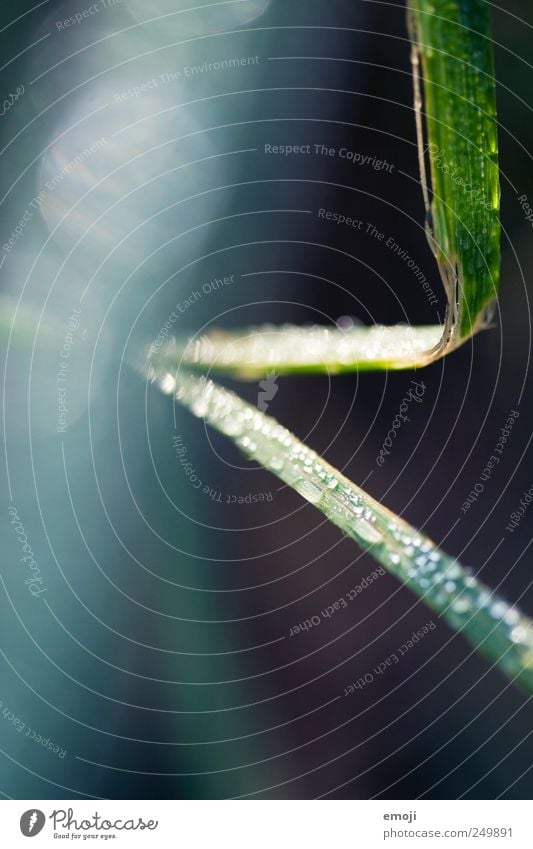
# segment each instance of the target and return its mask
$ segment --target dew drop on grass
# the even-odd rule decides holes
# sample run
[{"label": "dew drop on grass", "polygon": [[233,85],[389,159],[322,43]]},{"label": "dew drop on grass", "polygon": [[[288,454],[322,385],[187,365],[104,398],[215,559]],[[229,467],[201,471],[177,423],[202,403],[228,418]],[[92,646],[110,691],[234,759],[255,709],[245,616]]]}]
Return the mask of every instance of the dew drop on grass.
[{"label": "dew drop on grass", "polygon": [[[433,543],[411,528],[398,517],[394,518],[339,473],[335,474],[314,452],[302,445],[284,428],[272,420],[265,420],[257,410],[246,405],[234,395],[208,381],[180,376],[174,391],[165,367],[157,379],[163,391],[175,393],[198,416],[204,416],[209,423],[233,439],[246,454],[271,470],[309,502],[315,505],[345,533],[370,550],[373,556],[423,597],[429,596],[428,603],[457,629],[459,625],[474,645],[480,644],[479,633],[491,629],[483,641],[491,651],[485,652],[502,663],[501,657],[508,657],[505,668],[515,677],[519,672],[526,672],[531,677],[533,666],[533,630],[528,621],[506,603],[499,600],[478,581],[473,573],[435,548]],[[502,655],[502,640],[510,646]]]},{"label": "dew drop on grass", "polygon": [[446,577],[452,579],[456,579],[460,577],[462,573],[461,568],[456,564],[458,563],[454,563],[446,569]]},{"label": "dew drop on grass", "polygon": [[191,405],[191,409],[194,415],[198,417],[204,417],[208,410],[208,405],[206,399],[202,397],[195,399]]},{"label": "dew drop on grass", "polygon": [[507,605],[502,602],[496,602],[491,606],[490,611],[492,616],[498,619],[503,617],[507,611]]},{"label": "dew drop on grass", "polygon": [[510,608],[505,615],[504,620],[509,626],[515,625],[520,621],[520,615],[516,609]]},{"label": "dew drop on grass", "polygon": [[527,629],[523,626],[520,625],[512,629],[511,636],[511,640],[515,643],[525,643],[528,637],[528,633]]},{"label": "dew drop on grass", "polygon": [[242,424],[238,419],[234,417],[229,416],[222,419],[221,418],[220,429],[226,436],[236,437],[241,435],[243,429]]}]

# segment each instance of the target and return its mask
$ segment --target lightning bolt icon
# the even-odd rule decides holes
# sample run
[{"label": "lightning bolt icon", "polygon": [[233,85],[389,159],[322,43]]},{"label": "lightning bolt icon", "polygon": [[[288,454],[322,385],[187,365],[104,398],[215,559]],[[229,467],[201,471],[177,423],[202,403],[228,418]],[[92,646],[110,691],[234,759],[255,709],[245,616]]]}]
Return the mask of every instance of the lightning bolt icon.
[{"label": "lightning bolt icon", "polygon": [[29,827],[28,831],[31,833],[34,827],[37,820],[37,815],[36,811],[33,811],[30,817],[29,822]]}]

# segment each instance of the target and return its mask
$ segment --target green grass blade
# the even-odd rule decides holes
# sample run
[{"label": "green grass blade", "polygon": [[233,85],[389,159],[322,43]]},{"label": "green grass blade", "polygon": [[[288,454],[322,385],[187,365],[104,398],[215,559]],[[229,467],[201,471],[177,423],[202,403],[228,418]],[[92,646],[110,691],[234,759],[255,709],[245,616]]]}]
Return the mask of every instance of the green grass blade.
[{"label": "green grass blade", "polygon": [[[490,8],[486,0],[409,0],[408,22],[411,40],[422,181],[428,212],[428,229],[447,294],[452,335],[447,348],[453,348],[488,323],[499,282],[500,256],[499,187],[495,84],[490,22]],[[425,171],[425,156],[429,157],[431,180],[431,201]]]},{"label": "green grass blade", "polygon": [[241,399],[235,394],[202,377],[186,373],[178,376],[178,382],[169,372],[152,376],[166,393],[172,394],[195,415],[233,440],[247,457],[259,463],[300,494],[414,592],[453,628],[467,638],[473,646],[512,679],[518,678],[527,691],[533,692],[533,626],[530,620],[489,590],[467,569],[437,548],[433,542],[369,496],[278,423]]}]

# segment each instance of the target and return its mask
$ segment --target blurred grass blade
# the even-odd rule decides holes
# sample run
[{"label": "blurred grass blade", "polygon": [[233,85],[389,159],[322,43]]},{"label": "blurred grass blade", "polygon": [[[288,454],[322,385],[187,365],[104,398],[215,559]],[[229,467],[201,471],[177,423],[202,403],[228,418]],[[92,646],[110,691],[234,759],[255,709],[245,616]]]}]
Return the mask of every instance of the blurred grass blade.
[{"label": "blurred grass blade", "polygon": [[[446,341],[446,350],[455,347],[489,322],[493,303],[498,291],[500,261],[499,182],[495,83],[490,21],[490,7],[486,0],[408,0],[408,24],[412,47],[412,59],[422,184],[428,216],[428,235],[438,263],[448,299],[450,336]],[[428,186],[425,162],[427,156],[430,166],[431,190]]]},{"label": "blurred grass blade", "polygon": [[233,393],[202,377],[189,374],[178,375],[178,382],[169,374],[162,373],[155,378],[166,394],[172,394],[194,414],[234,441],[246,456],[264,466],[311,503],[363,548],[368,550],[386,569],[412,590],[453,628],[463,634],[478,651],[483,654],[512,679],[518,678],[527,691],[533,692],[533,627],[531,621],[495,595],[468,570],[438,549],[434,543],[369,496],[273,419],[265,415]]},{"label": "blurred grass blade", "polygon": [[[179,359],[191,366],[254,377],[274,368],[278,373],[335,372],[424,366],[452,351],[475,333],[489,325],[498,291],[500,258],[499,189],[495,86],[488,3],[483,0],[408,0],[408,24],[411,41],[415,107],[422,189],[426,206],[426,228],[446,292],[447,308],[445,325],[430,327],[390,327],[356,328],[347,332],[331,328],[266,327],[230,332],[215,331],[194,341],[178,340],[175,351]],[[429,163],[430,182],[427,175],[426,159]]]}]

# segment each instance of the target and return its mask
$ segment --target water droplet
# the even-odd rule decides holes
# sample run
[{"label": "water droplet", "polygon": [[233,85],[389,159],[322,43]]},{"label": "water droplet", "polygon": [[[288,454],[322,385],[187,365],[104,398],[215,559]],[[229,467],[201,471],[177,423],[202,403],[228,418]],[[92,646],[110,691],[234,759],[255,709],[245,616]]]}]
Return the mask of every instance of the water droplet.
[{"label": "water droplet", "polygon": [[506,624],[511,625],[516,625],[520,620],[520,614],[514,608],[510,608],[507,612],[504,617]]},{"label": "water droplet", "polygon": [[455,563],[447,568],[445,573],[447,578],[456,579],[460,577],[462,569]]},{"label": "water droplet", "polygon": [[191,406],[191,412],[198,417],[204,417],[208,410],[208,405],[206,400],[202,397],[194,400]]},{"label": "water droplet", "polygon": [[309,481],[305,480],[299,480],[294,484],[294,488],[309,502],[315,504],[321,499],[321,490],[316,485]]},{"label": "water droplet", "polygon": [[515,643],[526,643],[528,636],[528,631],[525,626],[519,625],[511,630],[511,640]]},{"label": "water droplet", "polygon": [[344,315],[338,318],[336,323],[339,330],[343,331],[347,331],[353,329],[354,325],[354,320],[352,316]]},{"label": "water droplet", "polygon": [[490,611],[491,615],[498,619],[503,617],[507,611],[508,607],[504,602],[495,602],[491,607]]},{"label": "water droplet", "polygon": [[231,416],[222,417],[219,425],[220,429],[225,435],[234,437],[241,435],[242,431],[242,424],[239,419],[235,418]]},{"label": "water droplet", "polygon": [[470,608],[470,602],[465,598],[461,598],[454,600],[451,606],[453,611],[460,614],[466,613]]},{"label": "water droplet", "polygon": [[257,451],[257,447],[256,443],[251,440],[248,436],[241,436],[236,441],[237,445],[247,454],[253,454]]}]

